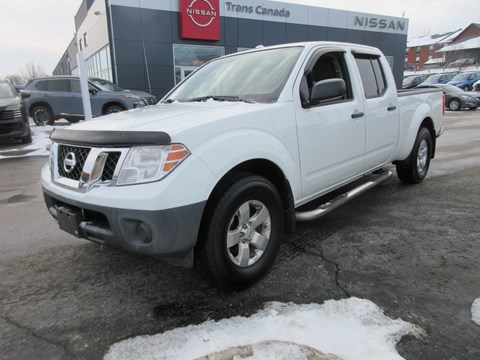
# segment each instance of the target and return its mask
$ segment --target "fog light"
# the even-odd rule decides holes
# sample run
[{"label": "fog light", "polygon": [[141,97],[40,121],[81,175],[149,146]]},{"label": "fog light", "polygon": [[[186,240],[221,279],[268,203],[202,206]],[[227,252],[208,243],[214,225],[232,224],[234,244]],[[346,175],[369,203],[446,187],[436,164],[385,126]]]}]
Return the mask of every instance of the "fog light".
[{"label": "fog light", "polygon": [[137,239],[143,243],[147,244],[151,242],[153,237],[152,232],[149,226],[146,224],[142,222],[138,222],[136,227],[135,228],[135,234]]},{"label": "fog light", "polygon": [[146,245],[152,242],[153,238],[153,234],[152,230],[149,225],[137,219],[122,219],[122,225],[123,231],[128,241],[129,242],[136,245]]}]

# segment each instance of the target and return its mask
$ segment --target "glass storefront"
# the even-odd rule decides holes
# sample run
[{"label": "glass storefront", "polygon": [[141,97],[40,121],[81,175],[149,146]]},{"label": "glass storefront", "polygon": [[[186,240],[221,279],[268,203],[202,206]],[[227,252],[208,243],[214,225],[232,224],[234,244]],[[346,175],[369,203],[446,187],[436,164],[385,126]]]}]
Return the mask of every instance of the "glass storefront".
[{"label": "glass storefront", "polygon": [[91,56],[85,61],[87,70],[87,75],[90,77],[97,77],[111,81],[112,79],[112,71],[110,57],[110,51],[108,45],[103,48]]},{"label": "glass storefront", "polygon": [[225,50],[223,47],[215,46],[174,44],[173,47],[174,62],[175,68],[175,84],[177,84],[186,77],[198,67],[215,58],[225,55]]}]

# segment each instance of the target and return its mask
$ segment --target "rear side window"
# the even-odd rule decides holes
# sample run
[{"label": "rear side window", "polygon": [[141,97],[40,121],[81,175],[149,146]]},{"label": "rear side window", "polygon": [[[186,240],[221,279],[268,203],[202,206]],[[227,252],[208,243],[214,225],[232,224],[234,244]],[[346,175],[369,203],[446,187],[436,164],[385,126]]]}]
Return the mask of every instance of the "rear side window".
[{"label": "rear side window", "polygon": [[48,91],[66,92],[70,91],[70,80],[68,79],[60,79],[56,80],[49,80],[48,83]]},{"label": "rear side window", "polygon": [[360,54],[354,54],[358,69],[359,69],[366,98],[372,98],[382,96],[385,92],[387,88],[385,77],[384,73],[379,60],[379,57],[374,55]]}]

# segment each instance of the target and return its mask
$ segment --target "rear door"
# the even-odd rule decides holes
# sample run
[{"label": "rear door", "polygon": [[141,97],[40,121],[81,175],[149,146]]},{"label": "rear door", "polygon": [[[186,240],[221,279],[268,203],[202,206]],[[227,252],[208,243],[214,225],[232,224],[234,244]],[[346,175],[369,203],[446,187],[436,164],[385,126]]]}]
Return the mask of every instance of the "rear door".
[{"label": "rear door", "polygon": [[55,115],[60,116],[63,114],[69,114],[70,108],[70,86],[69,79],[48,79],[47,82],[46,97],[51,105],[54,111]]},{"label": "rear door", "polygon": [[[340,183],[357,175],[362,171],[365,145],[365,123],[363,101],[354,89],[348,69],[354,66],[352,58],[348,56],[342,48],[320,48],[313,52],[297,80],[294,92],[301,173],[303,199],[307,200],[327,191]],[[322,102],[316,105],[308,104],[308,100],[313,86],[316,82],[333,78],[344,79],[346,87],[346,94],[342,98]]]},{"label": "rear door", "polygon": [[[354,52],[354,56],[363,89],[363,95],[365,102],[366,140],[364,171],[368,171],[379,167],[390,161],[394,153],[398,138],[400,113],[398,107],[397,90],[392,86],[387,84],[394,84],[393,76],[385,71],[388,69],[388,64],[385,59],[377,55]],[[390,78],[387,82],[387,74]]]}]

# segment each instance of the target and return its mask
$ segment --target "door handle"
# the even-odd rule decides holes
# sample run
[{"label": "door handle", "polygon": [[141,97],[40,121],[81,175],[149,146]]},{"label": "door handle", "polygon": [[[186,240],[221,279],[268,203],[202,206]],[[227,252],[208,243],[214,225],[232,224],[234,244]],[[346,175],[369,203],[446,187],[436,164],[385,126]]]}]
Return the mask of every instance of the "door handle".
[{"label": "door handle", "polygon": [[390,106],[386,109],[389,111],[393,111],[397,109],[397,107],[395,106]]},{"label": "door handle", "polygon": [[351,116],[352,119],[359,118],[364,116],[364,113],[363,112],[359,112],[357,113],[353,113]]}]

